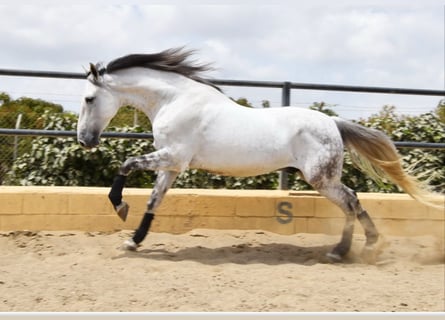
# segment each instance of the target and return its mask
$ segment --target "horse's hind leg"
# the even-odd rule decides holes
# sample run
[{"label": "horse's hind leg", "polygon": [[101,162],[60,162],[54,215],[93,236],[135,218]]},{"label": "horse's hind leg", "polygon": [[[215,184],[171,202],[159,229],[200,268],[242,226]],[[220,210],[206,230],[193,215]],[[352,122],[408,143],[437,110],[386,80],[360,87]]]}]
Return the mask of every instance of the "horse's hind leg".
[{"label": "horse's hind leg", "polygon": [[356,216],[365,230],[366,240],[365,249],[370,250],[377,241],[379,236],[376,228],[369,215],[362,207],[354,191],[342,184],[338,183],[333,185],[320,187],[316,189],[330,200],[342,209],[346,216],[346,219],[342,234],[341,240],[334,248],[331,252],[327,254],[329,258],[335,261],[339,261],[349,252],[352,242],[355,219]]},{"label": "horse's hind leg", "polygon": [[363,210],[356,216],[364,229],[366,237],[366,243],[361,256],[363,260],[368,263],[374,264],[377,255],[381,249],[382,241],[379,246],[377,243],[380,236],[382,240],[383,238],[379,234],[374,224],[366,210],[361,209]]}]

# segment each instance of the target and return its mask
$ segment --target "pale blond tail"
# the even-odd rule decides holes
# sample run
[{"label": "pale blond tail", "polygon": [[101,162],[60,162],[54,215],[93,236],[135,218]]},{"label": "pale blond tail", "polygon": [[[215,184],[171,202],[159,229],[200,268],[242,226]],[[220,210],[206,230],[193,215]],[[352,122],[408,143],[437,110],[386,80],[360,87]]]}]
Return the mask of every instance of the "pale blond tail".
[{"label": "pale blond tail", "polygon": [[369,174],[373,179],[378,181],[386,178],[399,186],[414,199],[429,206],[443,208],[443,206],[433,202],[431,198],[434,194],[428,191],[427,187],[404,170],[401,164],[400,156],[391,140],[383,133],[377,130],[365,127],[358,124],[334,117],[334,119],[339,130],[346,148],[350,151],[353,162],[362,170]]}]

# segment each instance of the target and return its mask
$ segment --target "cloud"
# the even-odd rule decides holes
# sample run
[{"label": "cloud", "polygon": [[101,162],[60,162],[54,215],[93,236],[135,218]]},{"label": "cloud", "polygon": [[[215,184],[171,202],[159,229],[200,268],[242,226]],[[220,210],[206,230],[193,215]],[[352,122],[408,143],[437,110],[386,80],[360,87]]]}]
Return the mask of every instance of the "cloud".
[{"label": "cloud", "polygon": [[[1,68],[63,70],[80,72],[88,62],[107,61],[131,52],[155,52],[170,47],[185,45],[201,50],[196,57],[205,62],[214,62],[217,70],[209,75],[216,78],[263,80],[285,80],[299,82],[312,82],[442,89],[444,76],[443,47],[444,32],[443,7],[438,1],[428,0],[420,3],[401,1],[341,1],[332,6],[331,2],[314,0],[309,3],[290,1],[261,1],[213,5],[211,1],[195,1],[191,4],[173,1],[151,3],[131,1],[123,3],[119,1],[103,2],[92,1],[65,5],[55,1],[46,6],[29,4],[25,5],[0,5],[0,42],[2,46],[0,53]],[[371,105],[375,103],[375,97],[363,95],[355,99],[345,96],[343,104]],[[317,98],[312,94],[298,94],[299,102]],[[43,87],[29,84],[27,91],[41,91]],[[321,100],[334,96],[316,91]],[[410,97],[400,97],[400,103],[407,104]],[[59,86],[44,91],[60,90]],[[15,85],[13,92],[22,90]],[[247,89],[239,89],[240,95]]]}]

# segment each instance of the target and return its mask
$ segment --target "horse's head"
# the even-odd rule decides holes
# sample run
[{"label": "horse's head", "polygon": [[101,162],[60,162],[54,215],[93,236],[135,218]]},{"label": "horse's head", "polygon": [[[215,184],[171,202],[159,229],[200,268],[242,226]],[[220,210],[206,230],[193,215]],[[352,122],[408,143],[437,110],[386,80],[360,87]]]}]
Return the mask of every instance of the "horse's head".
[{"label": "horse's head", "polygon": [[105,69],[97,65],[90,64],[90,69],[87,75],[87,82],[84,96],[82,97],[81,106],[77,128],[77,135],[78,141],[83,147],[90,148],[97,146],[99,143],[100,136],[103,131],[117,112],[120,106],[118,97],[107,83],[106,78]]}]

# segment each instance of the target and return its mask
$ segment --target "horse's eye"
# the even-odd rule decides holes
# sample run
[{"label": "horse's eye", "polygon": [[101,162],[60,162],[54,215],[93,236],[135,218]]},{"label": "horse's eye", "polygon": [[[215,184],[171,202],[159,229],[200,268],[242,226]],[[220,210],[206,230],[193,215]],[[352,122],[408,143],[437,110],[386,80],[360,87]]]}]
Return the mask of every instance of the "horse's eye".
[{"label": "horse's eye", "polygon": [[85,99],[86,103],[91,104],[95,99],[95,97],[85,97]]}]

